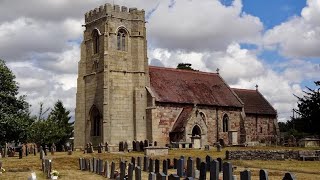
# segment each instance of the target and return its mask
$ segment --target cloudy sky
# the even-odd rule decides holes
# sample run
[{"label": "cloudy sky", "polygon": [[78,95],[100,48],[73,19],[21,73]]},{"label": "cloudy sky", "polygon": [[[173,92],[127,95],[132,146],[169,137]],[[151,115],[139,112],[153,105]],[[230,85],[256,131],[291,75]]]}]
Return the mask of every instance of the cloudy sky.
[{"label": "cloudy sky", "polygon": [[82,40],[84,13],[106,3],[112,3],[145,9],[147,18],[148,50],[149,64],[168,67],[174,67],[181,62],[191,63],[194,68],[203,71],[214,71],[219,67],[221,76],[233,87],[254,89],[258,83],[259,89],[277,110],[280,122],[289,119],[297,100],[292,94],[300,95],[305,86],[313,87],[313,81],[320,79],[320,0],[270,0],[266,1],[246,0],[121,0],[53,0],[49,1],[37,0],[0,0],[0,56],[15,73],[20,87],[20,94],[27,94],[27,100],[32,106],[31,111],[37,114],[40,101],[47,107],[51,107],[59,98],[74,115],[77,69],[80,51],[79,45]]}]

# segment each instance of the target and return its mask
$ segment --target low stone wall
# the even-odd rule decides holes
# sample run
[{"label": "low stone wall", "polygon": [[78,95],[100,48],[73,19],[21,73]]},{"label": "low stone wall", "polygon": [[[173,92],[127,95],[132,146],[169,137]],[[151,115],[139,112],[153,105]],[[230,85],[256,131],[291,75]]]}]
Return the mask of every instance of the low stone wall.
[{"label": "low stone wall", "polygon": [[226,159],[229,160],[277,160],[294,159],[299,160],[299,151],[289,150],[251,150],[243,151],[245,150],[241,151],[226,151]]}]

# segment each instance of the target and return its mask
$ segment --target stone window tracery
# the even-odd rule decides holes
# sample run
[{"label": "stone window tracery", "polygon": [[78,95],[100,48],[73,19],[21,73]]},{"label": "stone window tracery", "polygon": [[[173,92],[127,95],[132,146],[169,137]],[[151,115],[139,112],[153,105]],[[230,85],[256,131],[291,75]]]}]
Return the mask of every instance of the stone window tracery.
[{"label": "stone window tracery", "polygon": [[120,29],[117,34],[117,50],[124,51],[126,51],[127,38],[127,34],[125,30],[124,29]]},{"label": "stone window tracery", "polygon": [[229,128],[229,118],[227,114],[226,113],[223,117],[223,132],[228,132]]},{"label": "stone window tracery", "polygon": [[99,33],[97,29],[96,28],[93,32],[92,36],[93,42],[93,50],[94,54],[97,54],[99,51],[99,44],[100,44],[99,40],[100,42],[99,37]]}]

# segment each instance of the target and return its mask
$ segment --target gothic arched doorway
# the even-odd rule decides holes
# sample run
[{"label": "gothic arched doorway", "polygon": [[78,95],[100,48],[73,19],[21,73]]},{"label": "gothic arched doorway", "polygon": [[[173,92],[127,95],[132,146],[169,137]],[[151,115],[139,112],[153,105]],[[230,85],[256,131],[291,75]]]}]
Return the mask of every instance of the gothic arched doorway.
[{"label": "gothic arched doorway", "polygon": [[195,125],[192,130],[192,134],[193,138],[195,136],[201,136],[201,130],[199,126],[197,125]]},{"label": "gothic arched doorway", "polygon": [[91,138],[92,143],[96,145],[100,143],[101,142],[102,130],[102,119],[99,111],[95,105],[93,105],[90,111],[91,130],[90,132]]},{"label": "gothic arched doorway", "polygon": [[202,145],[201,138],[201,128],[197,125],[195,125],[192,130],[192,135],[191,140],[193,145],[191,146],[194,148],[200,149]]}]

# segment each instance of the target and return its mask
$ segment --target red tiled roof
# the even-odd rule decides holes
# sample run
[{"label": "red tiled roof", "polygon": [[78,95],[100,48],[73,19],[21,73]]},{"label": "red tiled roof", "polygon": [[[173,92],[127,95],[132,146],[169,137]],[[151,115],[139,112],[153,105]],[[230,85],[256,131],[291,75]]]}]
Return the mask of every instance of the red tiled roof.
[{"label": "red tiled roof", "polygon": [[273,115],[277,115],[277,113],[276,111],[263,96],[259,91],[255,90],[243,89],[239,89],[233,88],[234,91],[243,102],[244,104],[244,110],[246,114],[256,114]]},{"label": "red tiled roof", "polygon": [[187,120],[190,116],[191,113],[193,109],[193,107],[185,107],[180,114],[177,120],[176,120],[171,132],[183,132],[185,128],[187,121]]},{"label": "red tiled roof", "polygon": [[157,102],[180,103],[192,104],[207,105],[223,106],[236,107],[243,107],[242,103],[230,88],[218,74],[214,73],[209,73],[196,71],[184,70],[177,70],[177,69],[149,66],[150,82],[152,91],[154,92]]}]

